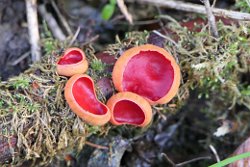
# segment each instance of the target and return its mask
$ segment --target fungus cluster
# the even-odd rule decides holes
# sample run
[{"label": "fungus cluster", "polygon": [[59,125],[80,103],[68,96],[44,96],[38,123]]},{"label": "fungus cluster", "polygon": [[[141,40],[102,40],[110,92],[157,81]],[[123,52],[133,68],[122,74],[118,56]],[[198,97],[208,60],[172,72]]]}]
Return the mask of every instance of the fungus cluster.
[{"label": "fungus cluster", "polygon": [[87,71],[88,65],[84,52],[78,48],[71,48],[66,50],[57,63],[57,71],[59,75],[69,76],[71,77],[67,82],[65,88],[65,98],[72,111],[85,121],[93,125],[105,125],[109,120],[112,124],[117,125],[128,124],[143,127],[149,125],[152,119],[152,110],[151,105],[167,103],[174,97],[178,90],[180,83],[180,70],[174,58],[164,49],[156,46],[147,44],[129,49],[122,54],[115,63],[112,74],[112,79],[115,87],[118,93],[114,95],[108,100],[106,105],[99,101],[96,96],[94,83],[91,77],[83,73]]}]

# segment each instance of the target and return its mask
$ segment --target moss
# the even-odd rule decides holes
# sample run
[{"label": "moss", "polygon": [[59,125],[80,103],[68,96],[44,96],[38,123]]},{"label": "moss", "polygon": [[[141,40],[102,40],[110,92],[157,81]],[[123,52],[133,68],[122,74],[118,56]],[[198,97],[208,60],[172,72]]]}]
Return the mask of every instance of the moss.
[{"label": "moss", "polygon": [[[14,158],[12,162],[13,165],[21,164],[24,161],[29,160],[36,161],[38,158],[40,165],[46,164],[52,160],[56,155],[61,156],[67,150],[81,150],[84,144],[85,138],[93,134],[98,134],[101,129],[104,133],[109,128],[94,127],[86,124],[71,111],[65,101],[63,94],[63,88],[68,78],[58,75],[55,70],[55,65],[60,54],[60,50],[65,45],[63,44],[58,49],[53,47],[53,51],[46,52],[41,61],[32,65],[29,69],[19,76],[11,78],[8,81],[0,83],[0,129],[8,129],[13,132],[12,134],[8,133],[9,137],[15,134],[18,139],[17,152],[22,153],[22,154],[13,155]],[[96,76],[94,69],[90,74],[92,77]],[[1,134],[7,134],[4,130]],[[89,58],[91,56],[87,53]],[[93,61],[91,57],[90,62]]]},{"label": "moss", "polygon": [[250,2],[247,0],[236,0],[235,7],[241,11],[244,12],[249,13],[250,11]]}]

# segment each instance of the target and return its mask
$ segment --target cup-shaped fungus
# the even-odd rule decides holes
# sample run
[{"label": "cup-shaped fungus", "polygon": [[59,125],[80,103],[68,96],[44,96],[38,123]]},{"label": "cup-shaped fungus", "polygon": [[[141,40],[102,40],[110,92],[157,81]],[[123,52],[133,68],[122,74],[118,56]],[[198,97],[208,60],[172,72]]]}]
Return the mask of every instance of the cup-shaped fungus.
[{"label": "cup-shaped fungus", "polygon": [[129,124],[141,127],[145,127],[146,126],[151,122],[152,118],[152,110],[150,105],[147,100],[140,96],[134,93],[130,92],[120,92],[114,95],[108,100],[107,105],[110,110],[111,114],[111,117],[110,122],[115,125]]},{"label": "cup-shaped fungus", "polygon": [[81,49],[77,48],[68,48],[64,53],[59,59],[57,63],[57,72],[59,75],[68,76],[72,76],[75,74],[82,74],[87,71],[88,67],[88,62],[84,53]]},{"label": "cup-shaped fungus", "polygon": [[129,49],[122,54],[118,59],[113,69],[112,76],[113,81],[116,89],[121,92],[126,91],[132,92],[144,97],[148,100],[150,104],[163,104],[169,102],[176,94],[178,90],[180,83],[180,69],[175,60],[166,50],[157,46],[148,44]]},{"label": "cup-shaped fungus", "polygon": [[73,76],[67,81],[65,88],[65,97],[68,104],[72,111],[78,115],[81,118],[88,123],[94,125],[103,125],[109,121],[111,115],[108,107],[104,104],[100,102],[97,98],[95,91],[94,83],[90,76],[83,74],[77,74]]}]

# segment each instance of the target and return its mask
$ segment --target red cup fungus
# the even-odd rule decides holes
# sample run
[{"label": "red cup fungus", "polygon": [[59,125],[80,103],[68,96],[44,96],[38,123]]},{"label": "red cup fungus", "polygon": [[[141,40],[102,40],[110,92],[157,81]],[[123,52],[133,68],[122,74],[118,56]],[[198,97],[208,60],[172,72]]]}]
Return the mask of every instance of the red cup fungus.
[{"label": "red cup fungus", "polygon": [[72,111],[85,121],[90,124],[95,125],[103,125],[109,121],[111,116],[109,108],[104,104],[99,101],[96,96],[95,90],[94,83],[91,77],[87,75],[83,74],[77,74],[73,76],[67,81],[65,88],[65,96],[66,100],[70,107]]},{"label": "red cup fungus", "polygon": [[82,74],[87,71],[88,67],[88,62],[84,53],[81,49],[77,48],[68,48],[64,53],[59,59],[57,63],[57,72],[59,75],[68,76],[72,76],[75,74]]},{"label": "red cup fungus", "polygon": [[176,94],[178,90],[180,83],[180,69],[175,60],[166,50],[157,46],[149,44],[131,48],[124,52],[118,59],[113,69],[112,76],[113,81],[116,89],[121,92],[126,91],[135,93],[147,99],[150,104],[163,104],[169,102]]},{"label": "red cup fungus", "polygon": [[110,110],[111,114],[111,117],[110,122],[115,125],[129,124],[141,127],[145,127],[146,126],[151,122],[152,118],[152,110],[150,105],[147,100],[140,96],[134,93],[130,92],[120,92],[114,95],[108,100],[107,105]]}]

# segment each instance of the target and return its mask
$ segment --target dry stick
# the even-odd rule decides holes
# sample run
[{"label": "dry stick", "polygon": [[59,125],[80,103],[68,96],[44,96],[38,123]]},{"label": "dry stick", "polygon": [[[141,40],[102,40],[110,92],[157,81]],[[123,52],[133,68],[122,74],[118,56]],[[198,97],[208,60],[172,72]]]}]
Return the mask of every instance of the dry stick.
[{"label": "dry stick", "polygon": [[47,23],[54,37],[61,41],[65,40],[66,38],[66,37],[60,28],[55,19],[49,12],[47,12],[45,5],[39,5],[38,9],[40,14]]},{"label": "dry stick", "polygon": [[212,4],[212,8],[214,8],[216,4],[217,0],[214,0]]},{"label": "dry stick", "polygon": [[165,35],[164,35],[158,31],[154,30],[152,32],[161,37],[167,40],[176,46],[178,46],[178,45],[174,40],[169,37]]},{"label": "dry stick", "polygon": [[215,16],[213,15],[209,0],[201,0],[204,4],[206,9],[208,20],[209,25],[211,32],[212,30],[212,35],[217,38],[219,37],[218,30],[217,31]]},{"label": "dry stick", "polygon": [[75,41],[79,34],[81,29],[79,25],[76,31],[69,44],[70,47]]},{"label": "dry stick", "polygon": [[27,20],[28,24],[29,36],[31,48],[32,62],[36,62],[40,60],[41,58],[41,49],[39,41],[40,41],[39,30],[38,22],[37,9],[37,0],[26,0],[26,4]]},{"label": "dry stick", "polygon": [[191,163],[194,162],[202,160],[208,160],[212,158],[209,156],[205,156],[203,157],[198,157],[184,162],[176,164],[175,167],[180,167]]},{"label": "dry stick", "polygon": [[172,166],[176,166],[176,164],[169,158],[167,154],[163,153],[161,153],[161,157],[162,155]]},{"label": "dry stick", "polygon": [[172,163],[170,164],[174,167],[180,167],[191,163],[196,161],[203,160],[207,160],[212,158],[209,156],[199,157],[186,161],[185,161],[181,163],[177,163],[179,164],[174,163],[167,155],[168,154],[162,153],[161,152],[161,157],[162,155],[165,159],[166,157],[166,160],[170,163]]},{"label": "dry stick", "polygon": [[51,3],[59,18],[61,22],[65,28],[68,34],[69,35],[73,35],[73,34],[69,25],[67,21],[58,8],[54,0],[51,0]]},{"label": "dry stick", "polygon": [[109,148],[109,147],[96,144],[92,143],[88,141],[85,141],[85,144],[90,146],[93,147],[94,147],[98,149],[103,149],[108,150]]},{"label": "dry stick", "polygon": [[[202,14],[206,14],[206,10],[204,6],[191,3],[186,3],[181,1],[167,0],[138,0],[135,2],[145,3],[149,3],[157,5],[157,6],[166,7],[178,10],[189,12],[193,12]],[[233,19],[245,21],[250,21],[250,15],[249,13],[245,13],[233,11],[222,9],[217,8],[213,8],[212,11],[213,14],[217,16],[222,16],[227,17]]]},{"label": "dry stick", "polygon": [[213,145],[210,144],[209,147],[215,156],[217,162],[220,162],[220,159],[218,154],[216,150]]},{"label": "dry stick", "polygon": [[131,14],[129,13],[127,8],[124,2],[124,0],[117,0],[117,4],[123,14],[127,20],[130,24],[133,24],[133,19]]},{"label": "dry stick", "polygon": [[17,59],[9,64],[12,66],[14,66],[18,64],[23,60],[30,55],[30,51],[27,52],[22,55]]}]

